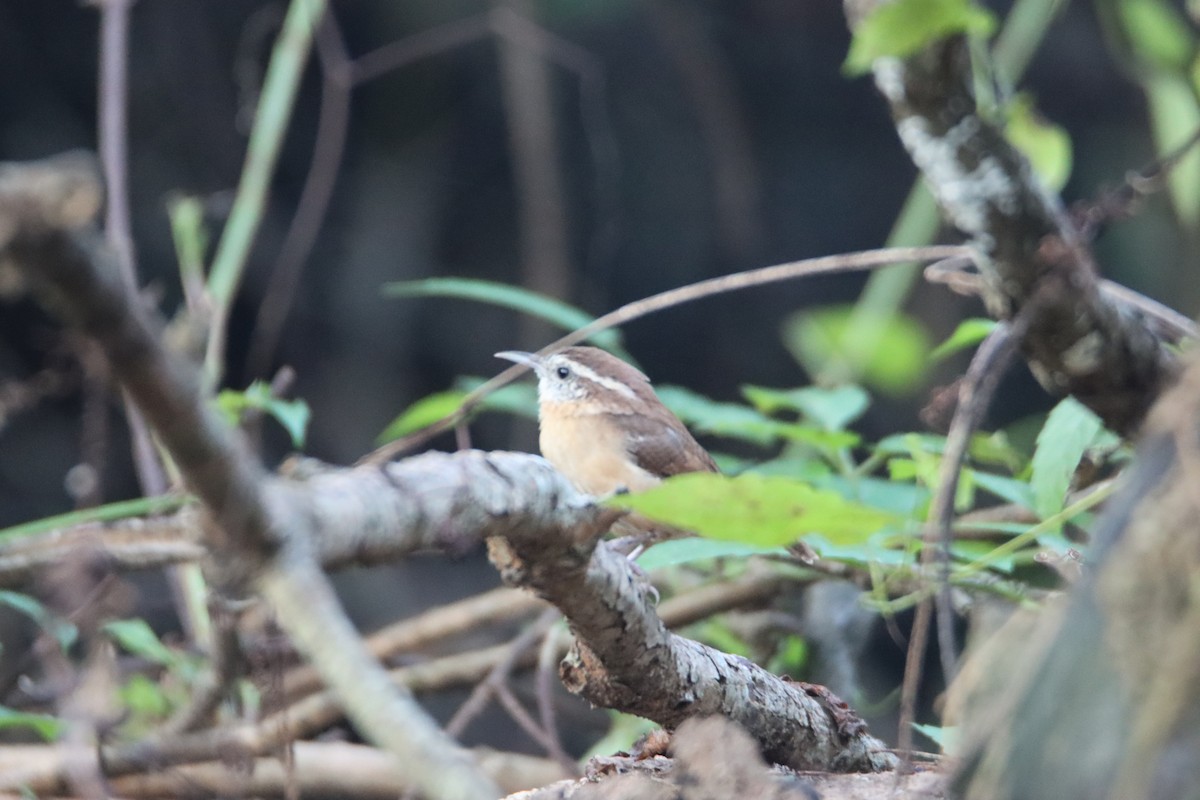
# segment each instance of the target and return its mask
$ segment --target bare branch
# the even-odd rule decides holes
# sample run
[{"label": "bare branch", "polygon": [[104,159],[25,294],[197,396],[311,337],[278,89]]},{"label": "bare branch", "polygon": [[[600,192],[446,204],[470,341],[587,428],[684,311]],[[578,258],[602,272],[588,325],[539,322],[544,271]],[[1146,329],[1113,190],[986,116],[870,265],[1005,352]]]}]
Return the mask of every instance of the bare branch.
[{"label": "bare branch", "polygon": [[[358,637],[314,559],[311,543],[323,525],[337,531],[343,522],[325,515],[329,507],[315,508],[295,482],[270,478],[200,394],[198,371],[164,351],[155,328],[124,290],[110,252],[85,217],[64,212],[64,195],[43,195],[40,190],[87,185],[86,177],[46,184],[42,173],[53,166],[8,167],[0,178],[0,252],[14,263],[48,308],[99,344],[119,381],[145,414],[214,524],[207,527],[206,538],[220,569],[219,580],[236,585],[252,582],[273,604],[283,626],[338,694],[360,731],[401,757],[415,780],[430,797],[469,799],[495,796],[496,788],[405,692],[397,691]],[[75,219],[74,226],[55,226],[52,219]],[[52,211],[38,220],[37,210]]]},{"label": "bare branch", "polygon": [[[966,38],[955,35],[935,43],[909,59],[878,58],[873,66],[876,85],[889,103],[899,136],[932,190],[948,220],[972,239],[981,256],[978,265],[985,280],[984,299],[992,316],[1009,320],[1038,294],[1038,309],[1019,345],[1038,381],[1054,396],[1073,395],[1099,415],[1111,429],[1125,436],[1134,432],[1158,394],[1177,372],[1177,362],[1136,310],[1116,304],[1101,292],[1093,257],[1057,198],[1042,185],[1021,153],[1006,140],[1000,128],[977,112]],[[879,0],[845,0],[852,28],[878,4]]]}]

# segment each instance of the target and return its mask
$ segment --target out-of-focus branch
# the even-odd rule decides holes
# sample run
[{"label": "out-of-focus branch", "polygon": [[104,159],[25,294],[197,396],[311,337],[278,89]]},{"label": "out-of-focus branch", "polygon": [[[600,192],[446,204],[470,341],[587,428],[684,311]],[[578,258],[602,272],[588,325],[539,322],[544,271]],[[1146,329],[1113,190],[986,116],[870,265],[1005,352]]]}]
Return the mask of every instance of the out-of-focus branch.
[{"label": "out-of-focus branch", "polygon": [[[145,414],[188,485],[212,520],[205,537],[219,568],[218,580],[228,585],[254,584],[273,604],[281,624],[336,691],[347,712],[363,734],[393,751],[427,796],[458,800],[495,797],[497,789],[405,692],[396,691],[344,615],[310,548],[325,524],[337,531],[343,523],[320,508],[293,482],[270,478],[202,396],[198,371],[163,349],[157,327],[125,292],[111,254],[90,222],[97,190],[94,166],[73,160],[66,164],[52,162],[25,167],[9,165],[0,172],[0,256],[13,264],[49,310],[101,346],[117,379]],[[63,171],[57,180],[46,177]]]},{"label": "out-of-focus branch", "polygon": [[[878,58],[873,65],[876,84],[890,105],[899,136],[936,197],[947,219],[971,238],[981,256],[978,266],[985,279],[984,299],[992,316],[1009,320],[1037,295],[1037,309],[1019,345],[1038,381],[1054,395],[1071,394],[1098,414],[1112,430],[1127,436],[1135,431],[1155,398],[1177,372],[1177,362],[1136,311],[1113,302],[1101,292],[1093,258],[1056,197],[1040,183],[1022,154],[1006,140],[1000,128],[979,114],[972,91],[970,55],[965,37],[953,36],[934,43],[909,59]],[[881,0],[845,0],[851,28],[879,4]]]},{"label": "out-of-focus branch", "polygon": [[[305,796],[336,794],[343,797],[368,798],[396,798],[416,788],[411,778],[393,756],[373,748],[344,742],[295,742],[291,774],[281,760],[271,755],[248,759],[245,770],[230,768],[231,751],[215,754],[201,762],[112,778],[106,786],[110,793],[120,797],[233,796],[284,796],[290,781]],[[473,753],[483,768],[506,793],[541,785],[567,777],[561,767],[551,760],[478,748]],[[17,746],[6,746],[0,757],[0,771],[35,769],[43,773],[52,773],[61,759],[61,751],[53,746]],[[57,790],[53,785],[38,785],[35,790],[49,793]]]},{"label": "out-of-focus branch", "polygon": [[210,382],[217,383],[222,373],[228,315],[265,210],[270,183],[316,28],[326,9],[326,0],[292,0],[270,61],[248,146],[245,163],[233,207],[214,256],[208,283],[213,314],[206,358],[206,372]]}]

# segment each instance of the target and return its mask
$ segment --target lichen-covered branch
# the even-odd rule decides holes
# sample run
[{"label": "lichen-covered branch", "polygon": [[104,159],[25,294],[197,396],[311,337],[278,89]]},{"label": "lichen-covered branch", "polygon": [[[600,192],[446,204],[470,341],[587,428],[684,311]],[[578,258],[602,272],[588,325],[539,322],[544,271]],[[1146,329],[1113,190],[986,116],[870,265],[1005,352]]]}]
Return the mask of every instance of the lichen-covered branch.
[{"label": "lichen-covered branch", "polygon": [[592,540],[566,537],[546,538],[519,526],[503,537],[488,540],[491,559],[509,583],[529,587],[563,611],[577,642],[559,671],[567,687],[595,704],[643,716],[672,729],[689,718],[720,715],[739,723],[756,741],[767,759],[793,768],[842,771],[878,771],[895,766],[895,757],[874,737],[854,711],[822,687],[783,680],[742,657],[730,655],[669,632],[654,610],[649,584],[623,555]]},{"label": "lichen-covered branch", "polygon": [[[978,264],[985,281],[984,301],[993,317],[1007,320],[1031,303],[1037,306],[1019,346],[1040,383],[1055,396],[1071,394],[1098,414],[1112,430],[1125,435],[1133,434],[1156,397],[1178,370],[1175,360],[1135,308],[1118,304],[1100,291],[1096,267],[1086,242],[1082,241],[1058,199],[1042,185],[1022,154],[1006,140],[1000,128],[979,113],[972,90],[970,55],[965,37],[954,36],[936,42],[909,59],[878,58],[873,66],[876,85],[889,103],[899,137],[932,190],[948,221],[965,233],[979,252]],[[851,28],[885,0],[845,0]]]}]

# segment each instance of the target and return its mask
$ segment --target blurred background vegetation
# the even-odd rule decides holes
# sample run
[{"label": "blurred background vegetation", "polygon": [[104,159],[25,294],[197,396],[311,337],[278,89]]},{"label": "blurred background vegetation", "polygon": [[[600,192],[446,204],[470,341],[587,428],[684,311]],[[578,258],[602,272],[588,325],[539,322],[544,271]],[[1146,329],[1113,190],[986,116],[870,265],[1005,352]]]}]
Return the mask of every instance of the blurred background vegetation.
[{"label": "blurred background vegetation", "polygon": [[[351,91],[345,144],[326,217],[316,233],[276,348],[255,352],[254,328],[312,165],[322,98],[320,61],[311,58],[231,324],[225,386],[240,389],[289,365],[297,375],[291,392],[313,410],[304,451],[323,460],[347,464],[366,452],[401,409],[467,375],[493,375],[497,349],[537,349],[554,333],[497,306],[443,298],[385,297],[386,283],[442,276],[485,278],[545,292],[594,314],[674,286],[751,267],[884,245],[912,189],[915,173],[871,81],[842,71],[850,41],[840,3],[805,0],[420,1],[347,0],[332,5],[351,58],[385,47],[427,47],[426,55],[360,83]],[[285,3],[143,0],[132,11],[129,124],[132,217],[139,276],[166,314],[183,302],[168,208],[181,197],[198,198],[210,241],[216,241],[239,179],[258,92]],[[1145,1],[1059,4],[1044,0],[1045,31],[1012,33],[1010,49],[1044,36],[1019,84],[1041,117],[1060,127],[1069,142],[1063,199],[1090,200],[1189,134],[1196,120],[1194,32],[1183,6]],[[46,376],[46,398],[26,409],[10,402],[0,424],[0,527],[94,502],[138,495],[118,401],[89,387],[103,382],[102,367],[27,300],[0,306],[0,389]],[[740,386],[796,387],[810,380],[796,312],[856,301],[866,278],[849,277],[780,285],[710,299],[636,322],[624,330],[624,345],[656,383],[682,385],[720,401],[740,398]],[[72,148],[96,149],[97,15],[95,9],[63,0],[6,0],[0,7],[0,159],[35,159]],[[1198,213],[1186,191],[1153,195],[1135,218],[1111,227],[1097,243],[1097,258],[1108,276],[1194,317],[1200,298],[1195,270]],[[350,609],[367,625],[497,580],[485,562],[453,564],[454,581],[429,563],[340,577]],[[962,373],[962,355],[884,387],[857,428],[869,440],[924,427],[917,417],[933,389]],[[977,302],[921,283],[890,289],[934,344],[980,310]],[[1005,381],[991,425],[1009,424],[1052,406],[1021,367]],[[472,428],[474,446],[535,448],[533,424],[488,415]],[[499,7],[537,22],[503,37],[468,24]],[[282,428],[264,429],[267,463],[276,463],[292,446]],[[102,467],[85,492],[67,476],[88,457]],[[521,54],[546,52],[543,93]],[[148,585],[145,597],[169,610],[167,597]],[[1013,6],[990,3],[1003,26]],[[532,161],[519,145],[540,134]],[[1004,95],[1007,77],[994,74],[992,90]]]}]

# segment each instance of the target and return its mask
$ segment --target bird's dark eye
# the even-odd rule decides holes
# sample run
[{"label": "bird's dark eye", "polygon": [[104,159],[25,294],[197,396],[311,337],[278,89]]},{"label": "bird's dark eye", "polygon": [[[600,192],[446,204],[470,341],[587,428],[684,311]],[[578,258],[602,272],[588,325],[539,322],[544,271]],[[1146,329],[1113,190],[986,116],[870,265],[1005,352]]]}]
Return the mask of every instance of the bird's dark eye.
[{"label": "bird's dark eye", "polygon": [[568,378],[571,374],[570,369],[564,366],[559,366],[555,372],[558,378],[564,380]]}]

